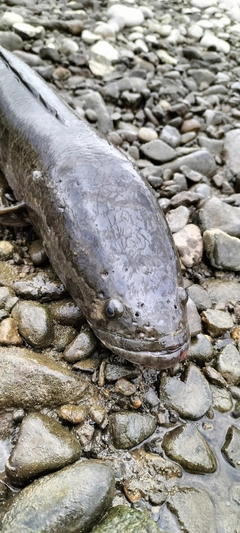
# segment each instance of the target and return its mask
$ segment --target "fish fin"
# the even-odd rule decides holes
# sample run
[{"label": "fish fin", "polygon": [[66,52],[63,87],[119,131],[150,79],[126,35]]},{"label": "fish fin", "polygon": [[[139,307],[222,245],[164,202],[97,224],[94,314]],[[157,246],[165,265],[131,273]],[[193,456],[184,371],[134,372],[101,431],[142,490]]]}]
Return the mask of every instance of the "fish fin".
[{"label": "fish fin", "polygon": [[20,210],[26,208],[26,203],[24,202],[20,202],[16,204],[11,206],[1,207],[0,208],[0,216],[8,214],[16,213],[15,212]]},{"label": "fish fin", "polygon": [[27,214],[21,212],[26,206],[25,202],[20,202],[16,204],[15,205],[3,207],[2,205],[0,208],[0,225],[8,227],[8,226],[15,227],[22,227],[27,226],[31,223],[28,219]]}]

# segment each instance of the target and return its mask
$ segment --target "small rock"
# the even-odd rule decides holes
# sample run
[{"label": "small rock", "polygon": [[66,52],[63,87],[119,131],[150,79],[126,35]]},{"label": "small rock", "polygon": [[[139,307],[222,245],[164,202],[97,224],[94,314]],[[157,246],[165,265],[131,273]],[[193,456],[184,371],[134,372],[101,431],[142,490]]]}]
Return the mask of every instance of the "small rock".
[{"label": "small rock", "polygon": [[82,326],[80,333],[65,350],[63,356],[66,361],[70,363],[75,363],[73,362],[79,361],[88,357],[93,353],[96,348],[97,344],[97,339],[90,327],[87,324]]},{"label": "small rock", "polygon": [[207,309],[210,309],[212,305],[211,299],[207,292],[204,288],[199,285],[195,284],[188,286],[187,291],[189,296],[194,302],[199,312],[203,311]]},{"label": "small rock", "polygon": [[168,457],[178,463],[180,463],[184,470],[193,474],[206,474],[215,472],[217,467],[216,460],[210,448],[202,435],[198,430],[193,423],[187,423],[187,424],[179,426],[171,431],[167,432],[164,436],[162,445],[164,450]]},{"label": "small rock", "polygon": [[187,225],[190,214],[190,212],[188,208],[184,206],[180,206],[177,208],[172,210],[167,213],[166,217],[171,231],[172,233],[176,233],[183,229],[186,225]]},{"label": "small rock", "polygon": [[74,405],[70,404],[66,404],[61,406],[58,410],[58,416],[63,420],[72,424],[78,424],[82,423],[85,419],[87,415],[87,411],[85,407],[83,406]]},{"label": "small rock", "polygon": [[199,334],[202,330],[201,319],[198,313],[196,306],[194,302],[191,298],[188,298],[187,305],[187,320],[189,328],[189,330],[191,338],[194,337]]},{"label": "small rock", "polygon": [[203,249],[203,244],[200,230],[196,225],[192,224],[188,224],[181,230],[174,234],[173,238],[182,262],[187,268],[191,268],[195,264],[200,262],[202,257]]},{"label": "small rock", "polygon": [[137,531],[140,533],[163,533],[159,528],[155,522],[146,514],[135,509],[131,508],[127,506],[120,505],[112,508],[106,515],[102,521],[101,524],[93,528],[92,533],[107,533],[111,531],[125,531],[126,533],[131,532]]},{"label": "small rock", "polygon": [[213,309],[215,310],[207,310],[202,312],[202,320],[206,329],[207,333],[213,337],[217,337],[222,335],[233,327],[233,321],[231,315],[227,312],[222,311]]},{"label": "small rock", "polygon": [[21,425],[16,444],[7,462],[6,467],[7,474],[14,484],[20,486],[39,476],[64,467],[76,461],[81,456],[81,449],[78,441],[71,433],[55,420],[48,416],[38,413],[33,413],[25,417]]},{"label": "small rock", "polygon": [[14,248],[13,244],[8,241],[0,241],[0,260],[3,261],[7,261],[7,260],[12,258],[14,250]]},{"label": "small rock", "polygon": [[240,466],[240,429],[234,426],[230,426],[227,431],[226,437],[225,438],[225,442],[222,448],[222,451],[230,464],[234,467],[236,468]]},{"label": "small rock", "polygon": [[128,449],[139,444],[148,437],[155,431],[157,425],[156,420],[153,416],[146,414],[135,413],[127,412],[118,412],[110,415],[109,420],[109,428],[113,441],[115,447],[122,449]]},{"label": "small rock", "polygon": [[168,125],[167,125],[163,127],[160,137],[161,140],[169,145],[173,148],[175,148],[180,145],[181,139],[181,135],[178,130],[178,129],[172,126]]},{"label": "small rock", "polygon": [[233,404],[230,393],[225,389],[217,387],[218,386],[211,385],[210,388],[211,388],[212,396],[212,407],[218,411],[222,413],[227,412],[231,410],[233,406]]},{"label": "small rock", "polygon": [[[187,533],[193,533],[200,532],[203,533],[217,533],[215,518],[216,516],[215,509],[210,498],[206,492],[192,487],[174,487],[171,492],[168,499],[168,504],[170,509],[177,517],[180,523]],[[201,512],[198,512],[200,508]]]},{"label": "small rock", "polygon": [[2,16],[1,18],[1,22],[9,28],[13,26],[13,24],[14,24],[18,22],[23,22],[23,17],[17,13],[16,13],[9,11],[5,11]]},{"label": "small rock", "polygon": [[234,206],[228,205],[216,197],[214,197],[207,200],[198,212],[199,220],[201,228],[203,232],[207,230],[216,229],[220,230],[228,234],[236,237],[240,237],[240,208]]},{"label": "small rock", "polygon": [[194,364],[190,364],[187,368],[186,374],[184,376],[184,381],[178,379],[179,377],[164,376],[161,380],[160,385],[160,397],[167,409],[173,409],[177,411],[180,416],[194,420],[202,417],[207,412],[211,405],[211,394],[209,385],[202,373]]},{"label": "small rock", "polygon": [[16,294],[26,299],[26,298],[39,300],[39,299],[43,301],[54,300],[64,297],[67,293],[66,289],[60,281],[52,271],[45,269],[44,271],[40,271],[36,273],[30,275],[19,281],[13,282],[13,289],[15,290]]},{"label": "small rock", "polygon": [[163,163],[170,160],[175,158],[177,154],[176,154],[175,150],[168,145],[164,142],[160,140],[156,140],[148,142],[140,147],[141,152],[145,155],[144,156],[154,161]]},{"label": "small rock", "polygon": [[114,387],[114,390],[115,392],[127,397],[132,395],[136,393],[136,386],[127,380],[123,378],[120,378],[116,383]]},{"label": "small rock", "polygon": [[51,313],[47,307],[39,303],[31,301],[19,301],[14,307],[12,311],[12,317],[17,322],[20,335],[32,346],[36,348],[46,348],[53,342],[54,334],[53,323]]},{"label": "small rock", "polygon": [[143,23],[144,19],[144,17],[143,13],[141,9],[137,8],[130,7],[122,4],[114,4],[108,9],[107,14],[108,18],[112,18],[121,19],[123,20],[124,26],[130,27],[135,26],[139,26]]},{"label": "small rock", "polygon": [[13,24],[13,28],[16,33],[17,34],[23,39],[39,39],[43,37],[45,33],[43,26],[36,26],[36,27],[26,23],[22,22],[17,22]]},{"label": "small rock", "polygon": [[95,54],[102,56],[108,60],[109,61],[113,61],[119,59],[119,53],[117,49],[112,45],[108,42],[104,40],[99,40],[91,47],[91,51]]},{"label": "small rock", "polygon": [[8,32],[0,31],[0,45],[10,51],[19,50],[23,49],[23,42],[20,36],[16,34],[13,32]]},{"label": "small rock", "polygon": [[199,333],[196,337],[191,339],[191,343],[188,352],[187,356],[189,361],[197,362],[196,363],[201,366],[204,366],[205,363],[210,362],[213,357],[213,346],[206,336],[201,333]]},{"label": "small rock", "polygon": [[63,53],[61,54],[69,55],[78,51],[79,49],[78,44],[73,40],[69,38],[64,38],[61,43],[59,47],[59,52]]},{"label": "small rock", "polygon": [[69,298],[70,299],[65,299],[50,303],[50,308],[53,319],[60,323],[60,324],[65,326],[69,326],[77,324],[77,325],[81,325],[85,322],[85,318],[82,312],[77,305],[73,300]]},{"label": "small rock", "polygon": [[138,137],[140,141],[145,142],[150,142],[157,139],[158,137],[158,135],[156,131],[150,128],[144,127],[140,128],[140,129],[138,133]]},{"label": "small rock", "polygon": [[230,44],[226,41],[215,36],[210,30],[206,30],[199,44],[203,47],[209,48],[211,49],[212,47],[220,52],[223,52],[224,54],[228,54],[230,50]]},{"label": "small rock", "polygon": [[216,165],[215,160],[212,154],[204,149],[198,150],[194,152],[184,156],[178,157],[172,162],[165,163],[162,167],[163,172],[165,168],[170,168],[174,172],[178,171],[184,165],[206,176],[210,177],[216,173]]},{"label": "small rock", "polygon": [[222,231],[217,229],[207,230],[203,233],[203,238],[204,248],[212,266],[216,268],[235,271],[240,271],[240,241],[238,238],[229,236],[228,234]]},{"label": "small rock", "polygon": [[6,346],[11,345],[20,346],[24,343],[18,332],[17,322],[14,319],[10,318],[5,318],[0,324],[0,344]]},{"label": "small rock", "polygon": [[217,369],[227,381],[230,384],[238,385],[240,382],[240,356],[239,352],[235,346],[231,344],[229,344],[222,350],[218,358],[217,365]]}]

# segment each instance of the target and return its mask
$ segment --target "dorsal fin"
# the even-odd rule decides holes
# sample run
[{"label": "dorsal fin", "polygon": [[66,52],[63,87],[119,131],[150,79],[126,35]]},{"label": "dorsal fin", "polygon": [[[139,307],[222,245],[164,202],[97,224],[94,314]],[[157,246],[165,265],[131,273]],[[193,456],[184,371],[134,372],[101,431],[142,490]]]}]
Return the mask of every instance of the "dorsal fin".
[{"label": "dorsal fin", "polygon": [[11,70],[15,77],[22,83],[35,99],[37,99],[40,104],[59,121],[62,125],[67,125],[66,122],[56,109],[56,108],[52,106],[34,86],[11,64],[2,52],[0,49],[0,58],[5,64],[7,68]]}]

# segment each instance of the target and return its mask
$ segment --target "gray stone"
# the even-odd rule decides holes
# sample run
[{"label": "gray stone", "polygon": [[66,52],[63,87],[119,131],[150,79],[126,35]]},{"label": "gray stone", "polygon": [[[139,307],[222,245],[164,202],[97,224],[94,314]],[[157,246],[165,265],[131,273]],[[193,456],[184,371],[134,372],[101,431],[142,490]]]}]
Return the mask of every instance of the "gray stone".
[{"label": "gray stone", "polygon": [[219,155],[222,153],[223,149],[224,143],[222,140],[212,139],[206,136],[200,135],[199,133],[198,138],[198,142],[200,146],[207,149],[211,154],[215,155]]},{"label": "gray stone", "polygon": [[179,207],[168,212],[166,216],[168,224],[172,233],[175,233],[179,231],[185,227],[188,222],[189,216],[190,216],[190,212],[188,208],[184,206],[179,206]]},{"label": "gray stone", "polygon": [[185,267],[190,268],[195,264],[200,262],[202,257],[203,247],[203,243],[201,233],[197,225],[192,224],[188,224],[181,230],[174,234],[173,238],[177,249],[180,256],[181,260]]},{"label": "gray stone", "polygon": [[7,474],[14,485],[24,485],[41,475],[57,470],[74,462],[81,456],[81,448],[77,439],[64,427],[51,417],[38,413],[31,413],[24,418],[21,425],[16,444],[6,464],[6,468]]},{"label": "gray stone", "polygon": [[202,330],[201,318],[200,317],[195,304],[193,300],[190,298],[188,298],[187,305],[187,320],[189,328],[189,330],[191,338],[194,337],[199,334]]},{"label": "gray stone", "polygon": [[188,74],[193,77],[199,87],[203,84],[210,85],[216,81],[216,75],[211,72],[210,70],[206,69],[198,68],[200,69],[190,69],[188,70]]},{"label": "gray stone", "polygon": [[193,423],[187,423],[176,428],[168,432],[164,435],[162,445],[164,450],[168,457],[178,463],[188,472],[195,474],[207,474],[215,472],[217,467],[216,460],[210,448],[202,435]]},{"label": "gray stone", "polygon": [[12,311],[12,317],[17,322],[20,335],[32,346],[36,348],[47,348],[53,341],[54,335],[53,322],[50,310],[44,305],[37,302],[29,301],[18,301]]},{"label": "gray stone", "polygon": [[234,206],[228,205],[224,202],[223,202],[218,198],[214,197],[207,200],[198,212],[199,221],[201,228],[203,232],[207,230],[216,229],[220,230],[228,234],[236,237],[240,237],[240,208]]},{"label": "gray stone", "polygon": [[240,429],[234,426],[230,426],[227,431],[224,444],[222,448],[222,451],[230,464],[234,467],[236,468],[240,466]]},{"label": "gray stone", "polygon": [[240,241],[237,237],[233,237],[222,231],[217,229],[207,230],[203,233],[203,237],[204,249],[213,267],[225,270],[240,271]]},{"label": "gray stone", "polygon": [[240,284],[236,281],[231,281],[222,279],[220,280],[204,280],[202,285],[207,291],[211,299],[213,304],[218,304],[216,303],[221,302],[226,305],[231,302],[236,304],[240,299]]},{"label": "gray stone", "polygon": [[236,179],[237,184],[238,188],[237,192],[239,192],[240,182],[240,153],[239,149],[240,137],[240,130],[239,128],[233,129],[227,132],[225,137],[224,146],[224,158],[227,166],[230,170]]},{"label": "gray stone", "polygon": [[201,366],[204,366],[205,363],[210,362],[213,357],[213,347],[211,343],[207,337],[201,333],[199,333],[196,337],[191,339],[191,343],[188,351],[188,355],[187,356],[189,361],[197,362],[196,363]]},{"label": "gray stone", "polygon": [[163,127],[160,137],[161,140],[165,142],[169,145],[175,148],[180,145],[181,139],[181,135],[177,128],[174,127],[169,125],[167,125]]},{"label": "gray stone", "polygon": [[231,410],[233,406],[233,403],[231,398],[231,394],[226,389],[217,387],[218,386],[210,385],[211,390],[212,394],[212,407],[218,411],[222,413],[227,412]]},{"label": "gray stone", "polygon": [[202,312],[202,320],[206,329],[207,333],[213,337],[217,337],[222,335],[233,327],[233,321],[231,315],[227,312],[215,309],[213,310],[210,309]]},{"label": "gray stone", "polygon": [[157,425],[156,420],[153,416],[147,414],[143,414],[130,412],[118,412],[110,415],[109,420],[109,427],[110,431],[113,441],[115,448],[128,449],[139,444],[148,437],[155,431]]},{"label": "gray stone", "polygon": [[102,521],[100,525],[96,526],[92,531],[92,533],[108,533],[111,531],[121,532],[120,531],[128,533],[136,531],[140,533],[163,533],[159,528],[155,522],[145,513],[135,509],[127,506],[120,505],[110,509]]},{"label": "gray stone", "polygon": [[113,130],[113,124],[108,112],[107,108],[103,99],[99,92],[88,89],[81,92],[81,94],[75,101],[75,102],[79,101],[85,110],[86,109],[89,108],[96,112],[97,118],[97,124],[98,128],[103,134],[107,134],[109,132]]},{"label": "gray stone", "polygon": [[50,305],[50,308],[53,319],[62,325],[69,326],[77,324],[78,326],[85,322],[85,318],[82,312],[74,301],[70,297],[56,302],[52,302]]},{"label": "gray stone", "polygon": [[162,167],[163,172],[165,168],[170,168],[174,172],[181,169],[180,168],[183,164],[194,170],[206,176],[210,177],[215,174],[217,169],[214,157],[209,151],[204,149],[200,150],[196,150],[195,152],[176,158],[173,162],[165,163]]},{"label": "gray stone", "polygon": [[188,286],[187,291],[189,296],[194,302],[199,312],[204,311],[202,310],[210,309],[212,305],[210,297],[205,289],[199,285],[195,284]]},{"label": "gray stone", "polygon": [[23,49],[23,42],[20,36],[13,32],[6,32],[0,31],[0,45],[10,51],[19,50]]},{"label": "gray stone", "polygon": [[238,349],[233,345],[229,344],[222,350],[218,358],[217,365],[218,370],[227,381],[230,384],[238,385],[240,382],[240,354]]},{"label": "gray stone", "polygon": [[215,510],[211,501],[207,493],[201,490],[191,487],[174,487],[171,492],[171,494],[168,499],[168,505],[173,514],[176,515],[182,528],[188,533],[217,533],[217,530],[215,520]]},{"label": "gray stone", "polygon": [[44,271],[40,271],[36,273],[31,274],[20,280],[15,282],[12,286],[16,293],[18,295],[26,299],[27,298],[35,300],[39,300],[46,301],[53,299],[59,299],[65,296],[68,293],[63,285],[53,272],[49,269],[45,269]]},{"label": "gray stone", "polygon": [[161,140],[154,140],[156,141],[151,141],[141,146],[141,151],[145,156],[146,157],[154,161],[163,163],[170,160],[175,158],[177,154],[176,153],[174,149],[172,148],[167,144]]},{"label": "gray stone", "polygon": [[13,347],[9,348],[0,348],[0,405],[1,409],[14,407],[33,408],[36,406],[57,406],[67,402],[75,402],[83,398],[83,394],[87,397],[88,391],[92,390],[89,384],[46,356],[38,353],[36,353],[24,348]]},{"label": "gray stone", "polygon": [[114,477],[111,469],[101,461],[79,461],[74,464],[63,469],[59,472],[50,474],[34,482],[17,494],[3,518],[2,525],[4,533],[13,533],[13,531],[24,533],[41,533],[45,532],[50,533],[78,533],[81,523],[81,533],[88,533],[92,528],[103,516],[111,504],[114,494]]},{"label": "gray stone", "polygon": [[66,361],[72,363],[79,361],[88,357],[93,354],[94,350],[96,349],[97,343],[97,339],[95,335],[88,325],[88,324],[82,326],[81,331],[77,336],[65,350],[63,356]]},{"label": "gray stone", "polygon": [[211,394],[209,385],[202,373],[194,364],[190,364],[187,368],[186,373],[184,376],[184,380],[179,380],[179,376],[163,376],[160,382],[160,399],[168,409],[173,409],[177,411],[180,416],[194,420],[202,417],[207,412],[211,405]]}]

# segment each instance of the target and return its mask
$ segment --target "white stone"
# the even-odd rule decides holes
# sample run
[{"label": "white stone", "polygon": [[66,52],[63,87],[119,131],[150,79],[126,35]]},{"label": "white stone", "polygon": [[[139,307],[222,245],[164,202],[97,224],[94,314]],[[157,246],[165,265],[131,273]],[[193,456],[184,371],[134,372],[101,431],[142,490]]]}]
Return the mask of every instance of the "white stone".
[{"label": "white stone", "polygon": [[193,7],[196,7],[200,9],[205,9],[212,6],[217,4],[218,2],[218,0],[191,0],[191,2],[190,2]]},{"label": "white stone", "polygon": [[191,37],[196,38],[194,39],[199,40],[203,35],[203,30],[198,24],[194,24],[188,28],[188,35]]},{"label": "white stone", "polygon": [[234,33],[239,34],[240,32],[240,23],[236,24],[233,26],[229,28],[229,32],[232,33]]},{"label": "white stone", "polygon": [[13,24],[20,22],[24,22],[22,21],[24,20],[22,16],[16,13],[6,11],[3,15],[1,19],[1,22],[5,25],[12,28]]},{"label": "white stone", "polygon": [[91,47],[91,51],[96,54],[105,57],[108,61],[117,60],[119,57],[119,53],[111,44],[104,40],[100,40]]},{"label": "white stone", "polygon": [[96,59],[93,59],[93,58],[89,60],[89,67],[92,73],[96,76],[103,77],[113,72],[114,68],[110,64],[102,62],[102,63]]},{"label": "white stone", "polygon": [[168,37],[170,34],[172,30],[172,29],[171,25],[167,24],[162,24],[159,29],[159,34],[163,37]]},{"label": "white stone", "polygon": [[59,51],[64,54],[69,54],[77,52],[79,49],[78,45],[76,42],[69,38],[64,38],[61,43],[59,47]]},{"label": "white stone", "polygon": [[214,46],[220,52],[224,52],[222,53],[228,54],[230,50],[230,46],[228,42],[227,42],[222,39],[220,39],[213,34],[210,30],[206,30],[200,42],[200,45],[207,48]]},{"label": "white stone", "polygon": [[146,53],[148,53],[149,50],[146,44],[143,40],[144,39],[137,39],[134,44],[134,49],[139,49]]},{"label": "white stone", "polygon": [[103,38],[110,37],[115,38],[115,32],[112,25],[102,22],[98,24],[94,31],[95,34],[99,35]]},{"label": "white stone", "polygon": [[206,19],[203,19],[199,20],[197,24],[204,29],[210,29],[215,28],[216,24],[215,25],[215,21],[213,18],[212,20]]},{"label": "white stone", "polygon": [[165,49],[160,49],[156,51],[156,53],[161,61],[164,63],[175,65],[177,64],[177,60],[173,57],[168,54]]},{"label": "white stone", "polygon": [[179,29],[175,28],[177,29],[173,29],[170,34],[166,39],[170,44],[175,45],[184,41],[184,39],[179,30]]},{"label": "white stone", "polygon": [[143,23],[144,19],[144,15],[140,8],[136,8],[130,7],[120,4],[114,4],[109,8],[107,12],[108,18],[117,17],[124,19],[125,25],[129,27],[133,26],[140,25]]},{"label": "white stone", "polygon": [[83,30],[81,37],[83,41],[84,42],[88,44],[94,44],[98,39],[99,41],[100,37],[94,33],[89,30]]},{"label": "white stone", "polygon": [[15,22],[12,27],[19,35],[24,34],[30,38],[39,38],[44,35],[45,31],[43,27],[44,26],[37,26],[35,27],[29,24],[22,22]]},{"label": "white stone", "polygon": [[149,142],[158,138],[158,134],[157,133],[154,129],[146,127],[143,127],[139,129],[138,136],[139,140],[143,141],[144,142]]}]

